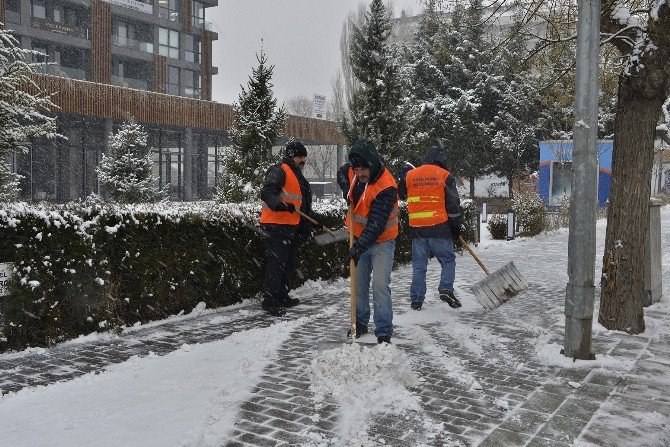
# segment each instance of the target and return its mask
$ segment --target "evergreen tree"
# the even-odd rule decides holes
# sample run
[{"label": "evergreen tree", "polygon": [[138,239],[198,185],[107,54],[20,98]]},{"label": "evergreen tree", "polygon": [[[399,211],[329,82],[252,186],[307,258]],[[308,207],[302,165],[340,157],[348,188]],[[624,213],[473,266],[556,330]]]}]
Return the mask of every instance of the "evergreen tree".
[{"label": "evergreen tree", "polygon": [[102,190],[105,196],[113,201],[121,203],[138,203],[159,201],[165,197],[165,192],[156,188],[157,180],[152,174],[153,162],[150,152],[147,146],[147,134],[139,124],[126,122],[117,133],[110,135],[110,149],[108,155],[103,154],[101,163],[97,170]]},{"label": "evergreen tree", "polygon": [[540,115],[542,111],[541,96],[538,90],[536,77],[531,75],[530,67],[523,61],[527,61],[526,41],[520,31],[522,27],[521,16],[515,22],[514,31],[500,55],[495,60],[496,72],[501,74],[502,82],[499,88],[500,98],[499,109],[494,121],[493,145],[495,156],[494,173],[508,179],[509,196],[513,198],[513,185],[515,180],[519,181],[522,176],[538,168],[539,159],[537,147],[540,134]]},{"label": "evergreen tree", "polygon": [[[18,41],[8,30],[0,29],[0,201],[16,200],[18,192],[18,184],[20,177],[16,174],[12,173],[7,161],[14,154],[26,154],[28,150],[26,143],[32,140],[43,137],[50,138],[63,138],[56,131],[56,125],[55,118],[42,114],[55,106],[48,96],[44,95],[29,75],[35,71],[33,63],[27,62],[36,52],[20,48]],[[38,94],[31,94],[26,92],[26,85]]]},{"label": "evergreen tree", "polygon": [[403,112],[403,93],[398,66],[388,40],[391,29],[390,17],[381,0],[373,0],[362,27],[354,27],[349,54],[353,74],[358,82],[352,98],[350,119],[343,120],[343,131],[351,145],[360,137],[367,138],[375,142],[380,153],[386,161],[393,164],[403,159],[407,126]]},{"label": "evergreen tree", "polygon": [[410,101],[414,109],[412,127],[415,131],[413,141],[421,146],[432,144],[436,138],[442,141],[452,172],[470,178],[470,194],[474,195],[474,179],[491,172],[493,159],[492,131],[499,107],[501,78],[494,70],[491,60],[492,44],[485,37],[486,26],[482,17],[482,0],[471,0],[467,7],[457,4],[453,11],[451,25],[441,23],[433,2],[429,2],[427,10],[419,28],[417,43],[406,69],[410,91]]},{"label": "evergreen tree", "polygon": [[266,55],[262,51],[257,57],[259,64],[253,71],[246,89],[243,86],[237,103],[233,105],[235,120],[234,127],[231,132],[232,149],[224,155],[225,174],[217,186],[217,199],[226,202],[239,202],[257,198],[266,172],[270,165],[277,161],[272,157],[272,148],[283,134],[286,117],[286,113],[283,107],[277,108],[273,95],[271,82],[274,66],[268,66]]}]

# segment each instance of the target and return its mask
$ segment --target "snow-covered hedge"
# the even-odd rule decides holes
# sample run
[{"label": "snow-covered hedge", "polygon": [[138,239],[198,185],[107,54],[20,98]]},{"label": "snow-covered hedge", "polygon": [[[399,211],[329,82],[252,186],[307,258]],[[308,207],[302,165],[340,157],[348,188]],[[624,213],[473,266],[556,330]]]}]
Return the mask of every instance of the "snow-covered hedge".
[{"label": "snow-covered hedge", "polygon": [[[5,300],[5,344],[0,343],[0,349],[50,344],[83,334],[162,318],[183,311],[189,311],[202,300],[211,308],[224,305],[257,295],[263,283],[264,243],[257,227],[259,206],[248,204],[224,205],[211,202],[187,203],[164,203],[140,205],[114,205],[85,202],[62,205],[7,204],[0,207],[0,251],[4,250],[15,263],[15,277],[10,286],[12,295]],[[311,242],[299,252],[296,283],[301,283],[309,279],[331,279],[348,273],[343,262],[347,251],[347,243],[333,244],[322,247]],[[339,228],[343,221],[344,211],[340,203],[320,204],[318,211],[332,228]],[[409,239],[404,231],[398,242],[396,261],[407,262],[411,251]],[[406,228],[406,212],[401,215],[401,225]]]},{"label": "snow-covered hedge", "polygon": [[[223,306],[258,295],[263,284],[264,240],[257,225],[260,208],[259,204],[222,204],[214,202],[162,203],[135,205],[116,205],[90,200],[62,205],[13,203],[0,205],[0,254],[8,254],[8,260],[15,263],[15,278],[10,284],[11,297],[5,297],[5,333],[0,335],[0,351],[31,346],[45,346],[90,332],[108,330],[166,317],[183,311],[188,312],[202,301],[209,307]],[[320,246],[311,241],[299,251],[296,269],[296,286],[307,280],[331,279],[349,274],[343,261],[348,250],[347,242]],[[346,211],[344,200],[316,203],[315,208],[330,228],[341,228]],[[397,241],[395,263],[411,262],[411,241],[408,233],[406,204],[400,203],[400,234]]]}]

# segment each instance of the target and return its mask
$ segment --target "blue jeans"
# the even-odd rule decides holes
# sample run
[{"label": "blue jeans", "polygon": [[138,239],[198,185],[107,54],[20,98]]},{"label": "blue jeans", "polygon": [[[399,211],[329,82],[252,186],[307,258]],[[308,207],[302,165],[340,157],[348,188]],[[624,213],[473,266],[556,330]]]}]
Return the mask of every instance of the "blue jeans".
[{"label": "blue jeans", "polygon": [[394,257],[395,239],[383,242],[376,243],[365,251],[361,256],[355,270],[356,318],[358,324],[368,326],[370,317],[370,308],[369,301],[371,277],[372,275],[372,288],[374,312],[375,336],[392,336],[393,328],[392,321],[393,317],[390,281]]},{"label": "blue jeans", "polygon": [[412,238],[412,261],[413,273],[410,291],[410,297],[412,301],[424,301],[426,292],[426,276],[430,251],[431,250],[441,265],[441,276],[438,291],[454,291],[453,285],[455,277],[455,256],[451,238]]}]

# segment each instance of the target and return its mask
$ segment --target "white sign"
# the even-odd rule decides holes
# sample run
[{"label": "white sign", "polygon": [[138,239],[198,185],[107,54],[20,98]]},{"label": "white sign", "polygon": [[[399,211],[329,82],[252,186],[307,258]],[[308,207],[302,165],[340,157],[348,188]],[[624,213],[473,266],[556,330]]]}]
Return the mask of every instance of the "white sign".
[{"label": "white sign", "polygon": [[313,107],[313,118],[325,119],[326,100],[326,96],[314,94]]},{"label": "white sign", "polygon": [[9,286],[9,281],[12,277],[13,273],[13,263],[0,263],[0,297],[9,295],[8,284]]},{"label": "white sign", "polygon": [[117,5],[149,14],[153,14],[153,6],[140,1],[134,0],[103,0],[108,3]]}]

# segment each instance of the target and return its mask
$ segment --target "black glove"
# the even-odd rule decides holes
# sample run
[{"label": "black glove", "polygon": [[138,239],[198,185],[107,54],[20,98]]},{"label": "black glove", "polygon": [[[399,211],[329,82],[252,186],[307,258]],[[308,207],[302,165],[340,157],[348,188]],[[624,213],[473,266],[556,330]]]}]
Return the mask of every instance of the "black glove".
[{"label": "black glove", "polygon": [[293,213],[297,210],[293,204],[289,203],[280,202],[276,207],[275,211],[284,211]]},{"label": "black glove", "polygon": [[347,255],[345,262],[345,265],[349,265],[350,261],[353,260],[354,262],[355,267],[359,261],[363,251],[361,250],[357,244],[354,244]]},{"label": "black glove", "polygon": [[452,222],[453,221],[449,220],[449,225],[452,235],[452,240],[458,240],[461,234],[461,223],[460,219],[456,219]]}]

